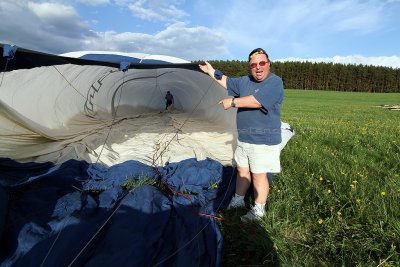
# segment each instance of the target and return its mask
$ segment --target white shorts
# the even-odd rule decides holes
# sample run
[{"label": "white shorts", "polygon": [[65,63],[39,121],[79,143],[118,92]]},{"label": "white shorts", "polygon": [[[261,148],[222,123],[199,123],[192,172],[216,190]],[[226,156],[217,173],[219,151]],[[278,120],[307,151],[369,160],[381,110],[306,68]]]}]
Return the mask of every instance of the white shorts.
[{"label": "white shorts", "polygon": [[250,171],[253,173],[278,173],[281,171],[280,160],[280,145],[274,145],[252,144],[241,142],[238,140],[236,149],[234,155],[234,159],[236,163],[239,167],[250,167]]}]

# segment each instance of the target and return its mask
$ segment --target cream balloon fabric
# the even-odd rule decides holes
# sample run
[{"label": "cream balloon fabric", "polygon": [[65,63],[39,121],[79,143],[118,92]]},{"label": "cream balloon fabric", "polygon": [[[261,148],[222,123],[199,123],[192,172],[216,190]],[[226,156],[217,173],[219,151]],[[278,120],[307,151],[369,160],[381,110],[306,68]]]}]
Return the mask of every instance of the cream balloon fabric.
[{"label": "cream balloon fabric", "polygon": [[[166,162],[175,162],[194,157],[199,159],[212,158],[226,165],[232,164],[233,151],[235,146],[235,109],[225,110],[217,103],[222,98],[227,97],[227,92],[203,72],[180,68],[173,68],[131,69],[122,72],[117,68],[94,65],[63,64],[2,72],[0,91],[0,157],[7,157],[20,161],[51,162],[60,163],[70,159],[80,159],[89,162],[100,162],[109,166],[129,160],[137,160],[147,164],[162,165]],[[174,109],[165,110],[165,95],[168,90],[174,95]],[[289,131],[284,129],[289,134],[283,135],[285,144],[291,137]],[[68,56],[80,57],[82,53],[73,53]],[[174,61],[172,57],[159,58]],[[149,54],[146,58],[157,59]]]}]

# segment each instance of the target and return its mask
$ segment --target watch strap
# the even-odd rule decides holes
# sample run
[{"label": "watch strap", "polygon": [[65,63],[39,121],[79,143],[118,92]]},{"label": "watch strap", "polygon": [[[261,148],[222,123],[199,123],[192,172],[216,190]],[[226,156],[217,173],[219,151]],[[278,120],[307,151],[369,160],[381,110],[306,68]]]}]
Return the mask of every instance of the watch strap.
[{"label": "watch strap", "polygon": [[234,103],[235,98],[232,98],[231,103],[231,107],[236,107],[235,101]]}]

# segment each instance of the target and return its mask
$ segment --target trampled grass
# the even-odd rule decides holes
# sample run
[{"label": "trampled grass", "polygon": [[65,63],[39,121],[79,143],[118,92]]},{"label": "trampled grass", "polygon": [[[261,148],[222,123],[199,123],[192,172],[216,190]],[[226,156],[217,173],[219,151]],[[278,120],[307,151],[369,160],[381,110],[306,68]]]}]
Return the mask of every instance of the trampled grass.
[{"label": "trampled grass", "polygon": [[226,220],[221,225],[225,241],[223,266],[400,266],[400,111],[392,111],[377,107],[384,104],[400,104],[400,94],[382,94],[316,91],[286,90],[282,114],[282,120],[289,123],[294,129],[296,133],[281,153],[283,172],[275,176],[271,186],[266,221],[248,225],[241,224],[238,216],[244,214],[244,210],[235,211],[225,214]]}]

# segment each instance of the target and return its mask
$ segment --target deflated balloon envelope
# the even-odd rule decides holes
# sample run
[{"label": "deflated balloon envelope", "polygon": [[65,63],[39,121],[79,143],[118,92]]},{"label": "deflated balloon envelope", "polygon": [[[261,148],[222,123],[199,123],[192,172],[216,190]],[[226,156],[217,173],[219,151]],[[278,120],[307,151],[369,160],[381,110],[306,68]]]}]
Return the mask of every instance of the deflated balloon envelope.
[{"label": "deflated balloon envelope", "polygon": [[[2,57],[2,64],[8,65],[2,75],[0,102],[1,107],[0,120],[0,157],[8,157],[21,161],[51,161],[57,163],[70,159],[82,159],[90,162],[99,161],[107,165],[112,165],[130,159],[134,159],[147,163],[151,162],[155,154],[160,162],[175,161],[193,157],[201,159],[208,157],[213,158],[227,164],[231,163],[232,147],[234,132],[234,111],[225,111],[217,104],[220,99],[227,96],[226,91],[199,70],[198,66],[178,58],[137,54],[131,54],[96,52],[85,53],[79,52],[59,56],[18,49],[13,59],[7,60]],[[175,99],[173,110],[165,111],[165,93],[171,91]],[[158,156],[159,148],[168,145],[169,150]],[[128,69],[121,70],[122,63],[127,63]],[[93,59],[104,59],[97,62]]]}]

